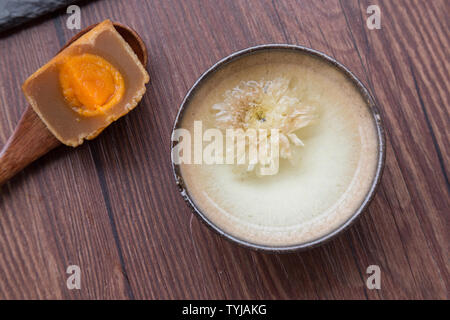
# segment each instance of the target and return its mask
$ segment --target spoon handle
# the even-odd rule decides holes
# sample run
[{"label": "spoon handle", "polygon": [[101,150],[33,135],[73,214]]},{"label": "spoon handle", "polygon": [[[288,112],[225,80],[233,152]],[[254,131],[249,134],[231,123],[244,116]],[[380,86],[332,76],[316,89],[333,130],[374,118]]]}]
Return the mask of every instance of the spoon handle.
[{"label": "spoon handle", "polygon": [[31,107],[32,106],[28,106],[18,123],[13,134],[8,140],[3,148],[0,152],[0,186],[13,176],[32,162],[56,147],[61,144],[48,129]]}]

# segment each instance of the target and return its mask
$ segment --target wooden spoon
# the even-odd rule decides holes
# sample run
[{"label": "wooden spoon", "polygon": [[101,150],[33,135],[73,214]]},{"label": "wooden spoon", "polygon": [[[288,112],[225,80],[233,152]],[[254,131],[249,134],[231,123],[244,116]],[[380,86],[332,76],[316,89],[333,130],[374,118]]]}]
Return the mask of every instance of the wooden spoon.
[{"label": "wooden spoon", "polygon": [[[31,106],[28,106],[19,121],[12,135],[8,140],[3,148],[0,152],[0,186],[32,162],[39,158],[53,149],[62,144],[49,130],[34,111]],[[119,23],[113,23],[115,28],[131,47],[145,68],[146,66],[148,57],[146,48],[144,43],[137,33],[132,29]],[[67,47],[84,34],[93,28],[98,24],[94,24],[81,31],[70,40],[58,53]]]}]

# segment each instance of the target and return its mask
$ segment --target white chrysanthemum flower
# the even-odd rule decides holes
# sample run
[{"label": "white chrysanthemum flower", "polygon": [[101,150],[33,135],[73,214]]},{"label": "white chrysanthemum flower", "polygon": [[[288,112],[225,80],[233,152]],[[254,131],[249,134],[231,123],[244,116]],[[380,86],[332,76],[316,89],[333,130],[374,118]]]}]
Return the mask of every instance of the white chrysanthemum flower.
[{"label": "white chrysanthemum flower", "polygon": [[[288,96],[289,80],[282,78],[278,78],[270,81],[253,81],[241,82],[237,87],[227,91],[224,95],[224,101],[216,104],[212,107],[215,112],[217,126],[222,129],[242,129],[245,131],[249,129],[266,129],[269,137],[271,128],[279,131],[279,139],[280,157],[286,159],[292,160],[292,155],[291,150],[292,146],[304,146],[304,144],[294,131],[309,125],[315,117],[315,107],[303,106],[298,98]],[[248,171],[255,169],[255,165],[248,165]]]}]

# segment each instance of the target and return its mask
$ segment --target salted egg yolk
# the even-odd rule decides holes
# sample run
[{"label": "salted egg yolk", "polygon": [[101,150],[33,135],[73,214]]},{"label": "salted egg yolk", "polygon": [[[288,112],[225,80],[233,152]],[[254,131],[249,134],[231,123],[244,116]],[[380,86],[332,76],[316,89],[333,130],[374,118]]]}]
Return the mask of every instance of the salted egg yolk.
[{"label": "salted egg yolk", "polygon": [[83,116],[94,116],[102,114],[120,101],[123,96],[125,89],[124,80],[120,72],[111,64],[103,58],[96,55],[86,53],[80,55],[68,57],[63,62],[60,69],[59,77],[63,95],[66,100],[74,111]]}]

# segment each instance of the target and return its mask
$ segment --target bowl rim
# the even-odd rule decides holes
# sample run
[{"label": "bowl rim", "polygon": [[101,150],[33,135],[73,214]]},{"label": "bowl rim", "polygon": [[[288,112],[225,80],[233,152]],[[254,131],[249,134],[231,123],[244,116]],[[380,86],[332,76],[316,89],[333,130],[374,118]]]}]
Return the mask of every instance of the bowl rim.
[{"label": "bowl rim", "polygon": [[[380,183],[385,163],[386,149],[386,143],[385,132],[382,119],[379,111],[371,94],[364,84],[344,65],[328,55],[324,53],[314,49],[300,45],[286,44],[277,44],[268,44],[258,45],[234,52],[221,59],[205,71],[201,75],[194,83],[185,96],[178,110],[171,133],[171,147],[170,154],[173,174],[180,193],[184,200],[188,205],[192,212],[205,224],[210,228],[226,239],[241,246],[255,250],[273,253],[284,253],[309,249],[323,244],[332,239],[352,225],[368,206],[372,200]],[[307,54],[318,58],[322,60],[336,68],[347,76],[363,97],[372,115],[377,132],[378,148],[378,160],[375,174],[370,187],[362,202],[357,209],[343,224],[326,234],[316,239],[298,244],[282,246],[273,246],[254,243],[239,238],[225,231],[212,222],[197,206],[189,194],[188,189],[185,187],[181,173],[180,165],[175,164],[172,160],[172,153],[173,149],[176,144],[173,138],[175,130],[179,128],[185,111],[191,99],[204,82],[217,71],[232,62],[243,57],[262,51],[272,51],[290,50],[303,54]]]}]

